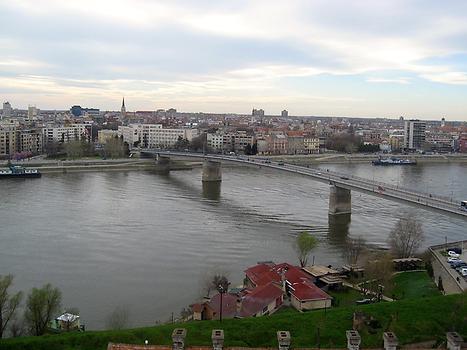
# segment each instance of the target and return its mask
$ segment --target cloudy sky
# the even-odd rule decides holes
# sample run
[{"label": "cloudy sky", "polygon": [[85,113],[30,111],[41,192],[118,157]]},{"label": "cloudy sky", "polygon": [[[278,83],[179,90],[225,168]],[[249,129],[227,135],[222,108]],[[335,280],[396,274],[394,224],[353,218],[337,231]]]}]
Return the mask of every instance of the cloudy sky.
[{"label": "cloudy sky", "polygon": [[128,110],[156,109],[173,107],[183,111],[226,112],[249,113],[252,108],[264,108],[267,114],[277,114],[284,108],[294,115],[378,116],[393,117],[403,116],[436,119],[467,120],[467,1],[393,0],[230,0],[166,0],[0,0],[0,97],[20,109],[32,103],[43,109],[68,109],[72,104],[117,110],[124,95]]}]

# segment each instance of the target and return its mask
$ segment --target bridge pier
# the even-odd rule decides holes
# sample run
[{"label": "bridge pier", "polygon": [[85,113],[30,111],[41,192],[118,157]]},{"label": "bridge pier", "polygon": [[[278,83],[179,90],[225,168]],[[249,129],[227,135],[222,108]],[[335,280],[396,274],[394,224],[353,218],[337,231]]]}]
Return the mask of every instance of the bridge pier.
[{"label": "bridge pier", "polygon": [[203,163],[202,174],[202,181],[205,182],[221,182],[222,180],[222,175],[221,162],[207,159],[205,159]]},{"label": "bridge pier", "polygon": [[156,172],[162,174],[168,174],[170,171],[170,158],[169,156],[161,155],[158,154],[156,160]]},{"label": "bridge pier", "polygon": [[347,214],[351,213],[351,190],[347,189],[334,185],[330,185],[329,209],[329,214],[333,215],[342,214]]}]

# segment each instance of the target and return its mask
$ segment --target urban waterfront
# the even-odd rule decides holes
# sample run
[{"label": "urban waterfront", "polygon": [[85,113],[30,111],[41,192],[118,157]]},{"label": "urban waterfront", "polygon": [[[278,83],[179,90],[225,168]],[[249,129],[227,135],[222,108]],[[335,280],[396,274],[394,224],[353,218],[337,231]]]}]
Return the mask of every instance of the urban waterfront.
[{"label": "urban waterfront", "polygon": [[[202,188],[200,170],[173,172],[168,176],[156,175],[149,172],[103,172],[44,175],[41,179],[24,181],[8,180],[0,182],[1,203],[0,208],[0,264],[5,272],[14,273],[16,287],[24,290],[50,282],[63,290],[64,306],[78,306],[84,323],[91,329],[105,328],[105,317],[119,305],[128,306],[134,326],[154,324],[157,320],[165,321],[203,294],[204,281],[212,272],[225,271],[234,283],[241,284],[242,270],[260,260],[295,261],[296,257],[292,247],[295,235],[302,230],[309,230],[321,240],[314,254],[317,262],[325,264],[341,264],[346,237],[362,235],[373,246],[385,247],[387,236],[399,217],[409,211],[422,222],[426,237],[424,246],[466,238],[467,231],[464,219],[352,192],[353,212],[350,221],[348,216],[328,217],[328,186],[304,177],[263,168],[225,167],[220,195],[211,189]],[[467,164],[428,164],[411,167],[375,167],[365,164],[327,164],[320,167],[368,178],[465,200],[467,196],[464,180]]]}]

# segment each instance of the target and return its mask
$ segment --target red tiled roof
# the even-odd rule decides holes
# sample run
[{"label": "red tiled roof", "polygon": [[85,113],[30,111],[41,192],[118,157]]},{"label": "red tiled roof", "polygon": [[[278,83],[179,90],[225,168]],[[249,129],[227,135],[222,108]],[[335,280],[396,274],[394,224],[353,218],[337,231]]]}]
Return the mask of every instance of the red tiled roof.
[{"label": "red tiled roof", "polygon": [[306,282],[294,284],[290,287],[294,289],[290,291],[298,300],[302,301],[315,300],[319,300],[332,299],[329,295],[312,283]]},{"label": "red tiled roof", "polygon": [[202,312],[203,308],[204,308],[204,304],[196,303],[197,304],[192,304],[191,307],[193,312]]},{"label": "red tiled roof", "polygon": [[[273,280],[277,280],[276,273],[272,271],[272,266],[264,263],[258,264],[249,268],[245,271],[247,277],[256,285],[263,285]],[[280,275],[279,278],[280,281]]]},{"label": "red tiled roof", "polygon": [[283,293],[282,289],[279,286],[272,282],[262,286],[259,286],[254,289],[247,295],[243,298],[241,307],[240,316],[245,317],[253,316],[253,315],[262,310],[272,302],[281,297],[282,297]]},{"label": "red tiled roof", "polygon": [[[238,297],[236,295],[228,293],[224,293],[222,297],[222,314],[223,318],[232,318],[236,316],[237,310],[237,301]],[[211,309],[215,312],[214,319],[218,319],[220,314],[220,294],[218,293],[212,297],[208,304]]]},{"label": "red tiled roof", "polygon": [[283,263],[275,266],[274,269],[280,276],[284,271],[285,275],[285,278],[288,282],[293,283],[300,283],[304,281],[308,281],[312,282],[313,280],[312,276],[311,276],[305,272],[300,268],[296,266],[291,265],[287,263]]}]

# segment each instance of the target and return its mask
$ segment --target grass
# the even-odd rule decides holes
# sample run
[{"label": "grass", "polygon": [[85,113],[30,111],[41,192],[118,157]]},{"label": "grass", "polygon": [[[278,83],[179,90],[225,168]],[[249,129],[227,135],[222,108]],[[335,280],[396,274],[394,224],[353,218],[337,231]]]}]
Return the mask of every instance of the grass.
[{"label": "grass", "polygon": [[394,283],[394,288],[393,293],[396,299],[406,299],[415,298],[436,296],[441,294],[434,283],[425,271],[417,271],[413,272],[405,272],[394,275],[393,281]]},{"label": "grass", "polygon": [[225,329],[225,346],[264,347],[277,347],[276,330],[290,330],[292,337],[292,346],[297,347],[318,347],[317,329],[320,329],[320,347],[346,348],[345,331],[352,328],[352,316],[354,311],[359,310],[379,321],[381,327],[374,332],[364,329],[360,332],[362,339],[362,347],[371,348],[382,347],[382,332],[388,330],[394,331],[402,344],[433,340],[442,341],[445,337],[445,332],[449,330],[458,331],[462,336],[467,337],[467,293],[458,295],[438,296],[421,300],[409,299],[392,302],[328,309],[326,313],[322,310],[304,313],[285,312],[266,317],[218,321],[202,321],[118,331],[102,331],[10,339],[0,341],[0,349],[23,350],[94,350],[105,349],[109,341],[114,342],[141,344],[147,339],[150,344],[171,345],[171,331],[177,327],[187,328],[186,345],[210,346],[212,329]]},{"label": "grass", "polygon": [[348,288],[338,291],[329,291],[328,294],[334,298],[334,304],[332,304],[336,307],[343,307],[355,305],[355,302],[364,298],[360,292],[354,289],[350,288]]}]

